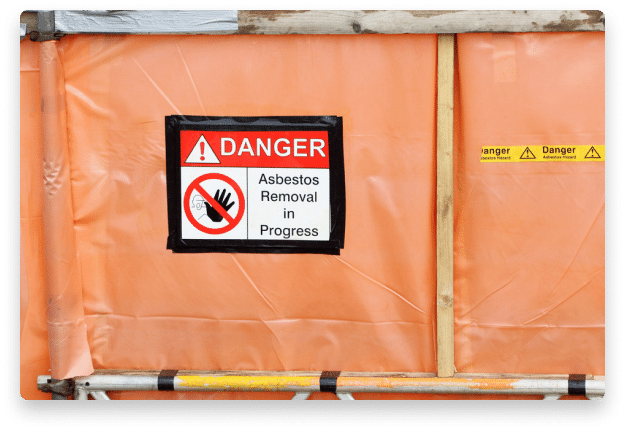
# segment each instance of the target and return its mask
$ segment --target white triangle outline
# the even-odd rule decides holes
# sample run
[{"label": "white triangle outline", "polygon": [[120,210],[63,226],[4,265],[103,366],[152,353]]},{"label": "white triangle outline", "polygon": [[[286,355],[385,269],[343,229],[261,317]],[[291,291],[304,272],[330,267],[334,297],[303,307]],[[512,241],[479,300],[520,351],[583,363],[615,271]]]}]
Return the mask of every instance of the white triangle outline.
[{"label": "white triangle outline", "polygon": [[[202,164],[221,164],[219,160],[204,136],[205,135],[201,135],[186,160],[185,163]],[[202,154],[200,142],[204,142],[204,154]],[[203,155],[204,160],[200,160]]]}]

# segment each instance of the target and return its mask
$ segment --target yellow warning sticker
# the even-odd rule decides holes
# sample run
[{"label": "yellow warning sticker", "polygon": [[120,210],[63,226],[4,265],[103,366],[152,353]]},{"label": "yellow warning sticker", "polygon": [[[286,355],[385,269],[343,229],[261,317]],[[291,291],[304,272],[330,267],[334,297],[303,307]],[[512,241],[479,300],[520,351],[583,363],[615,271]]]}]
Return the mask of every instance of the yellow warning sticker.
[{"label": "yellow warning sticker", "polygon": [[601,162],[605,161],[605,145],[545,145],[537,146],[533,145],[531,146],[483,146],[480,161],[485,163],[508,162],[590,162],[597,161]]}]

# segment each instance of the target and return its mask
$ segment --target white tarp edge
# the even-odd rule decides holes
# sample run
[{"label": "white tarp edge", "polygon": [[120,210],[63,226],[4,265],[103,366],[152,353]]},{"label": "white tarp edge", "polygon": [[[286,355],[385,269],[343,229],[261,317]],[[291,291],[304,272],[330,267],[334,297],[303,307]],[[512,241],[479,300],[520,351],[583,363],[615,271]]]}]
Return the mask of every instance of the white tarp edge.
[{"label": "white tarp edge", "polygon": [[141,34],[169,34],[173,33],[200,34],[222,31],[238,31],[237,10],[184,10],[160,11],[156,10],[128,11],[56,11],[55,13],[55,31],[67,34],[94,33]]}]

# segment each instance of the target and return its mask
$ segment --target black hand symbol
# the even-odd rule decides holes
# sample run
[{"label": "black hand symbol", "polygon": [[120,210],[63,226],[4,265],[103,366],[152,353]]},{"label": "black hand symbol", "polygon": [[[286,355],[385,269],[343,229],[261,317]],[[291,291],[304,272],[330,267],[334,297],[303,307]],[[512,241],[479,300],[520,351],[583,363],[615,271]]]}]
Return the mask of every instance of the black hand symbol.
[{"label": "black hand symbol", "polygon": [[[220,190],[216,191],[214,198],[221,207],[227,212],[235,203],[234,201],[228,203],[231,196],[231,192],[226,195],[226,189],[224,189],[220,196]],[[207,216],[214,222],[219,222],[223,220],[223,216],[214,208],[207,202],[205,200],[204,204],[206,207],[207,212]]]}]

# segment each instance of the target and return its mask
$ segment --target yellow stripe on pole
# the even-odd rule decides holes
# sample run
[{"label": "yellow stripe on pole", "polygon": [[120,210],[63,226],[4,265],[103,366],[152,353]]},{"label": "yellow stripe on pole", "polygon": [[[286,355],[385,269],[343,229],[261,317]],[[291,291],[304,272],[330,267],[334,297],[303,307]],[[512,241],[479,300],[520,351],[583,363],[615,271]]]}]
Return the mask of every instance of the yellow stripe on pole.
[{"label": "yellow stripe on pole", "polygon": [[480,157],[480,162],[485,163],[518,162],[605,162],[605,145],[530,145],[528,146],[483,146]]},{"label": "yellow stripe on pole", "polygon": [[241,376],[230,375],[226,376],[194,375],[180,375],[176,377],[177,383],[175,382],[176,389],[195,389],[199,388],[223,391],[296,391],[300,388],[308,388],[313,387],[319,390],[319,376]]}]

